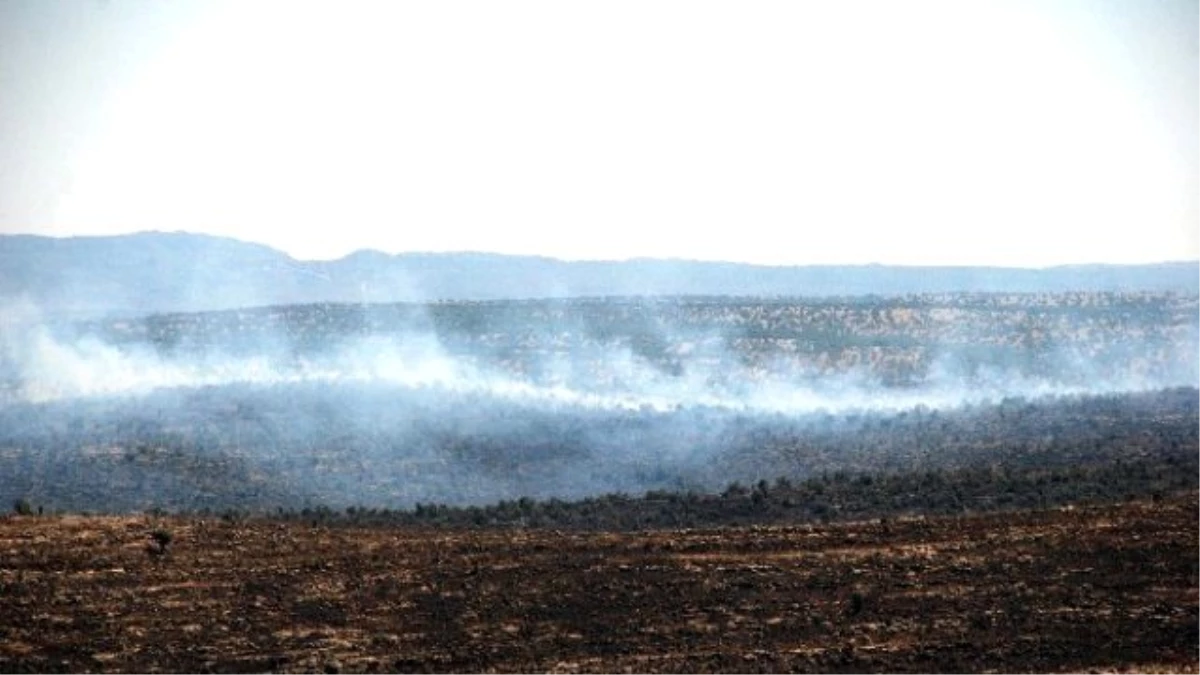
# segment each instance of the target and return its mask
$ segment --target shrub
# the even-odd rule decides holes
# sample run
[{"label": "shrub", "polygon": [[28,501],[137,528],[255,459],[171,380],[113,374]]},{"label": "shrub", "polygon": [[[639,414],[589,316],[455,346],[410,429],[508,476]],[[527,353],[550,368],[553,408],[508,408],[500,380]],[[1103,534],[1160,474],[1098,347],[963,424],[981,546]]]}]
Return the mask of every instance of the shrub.
[{"label": "shrub", "polygon": [[162,555],[166,553],[173,538],[171,533],[164,529],[157,529],[149,534],[153,544],[148,545],[147,550],[151,555]]},{"label": "shrub", "polygon": [[865,602],[864,596],[859,592],[854,592],[850,597],[850,604],[848,610],[850,615],[854,616],[859,614],[863,611]]}]

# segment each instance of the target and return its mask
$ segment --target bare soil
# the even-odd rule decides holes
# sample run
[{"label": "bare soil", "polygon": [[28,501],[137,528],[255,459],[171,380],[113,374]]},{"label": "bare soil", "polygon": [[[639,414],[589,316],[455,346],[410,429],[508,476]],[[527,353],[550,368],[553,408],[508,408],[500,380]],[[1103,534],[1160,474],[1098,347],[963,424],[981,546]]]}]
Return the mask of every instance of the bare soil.
[{"label": "bare soil", "polygon": [[[546,530],[443,530],[326,528],[296,523],[169,518],[53,516],[0,518],[0,672],[409,671],[643,672],[770,671],[1198,671],[1198,503],[1193,494],[1111,505],[945,518],[912,518],[818,526],[783,526],[628,533],[583,533]],[[151,533],[161,528],[173,535],[165,553],[156,553]]]}]

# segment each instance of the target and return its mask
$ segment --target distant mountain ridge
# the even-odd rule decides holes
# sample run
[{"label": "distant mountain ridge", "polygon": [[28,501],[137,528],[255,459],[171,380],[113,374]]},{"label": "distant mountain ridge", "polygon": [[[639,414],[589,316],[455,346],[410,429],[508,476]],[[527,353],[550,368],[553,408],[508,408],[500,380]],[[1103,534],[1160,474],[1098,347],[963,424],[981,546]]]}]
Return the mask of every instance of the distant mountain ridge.
[{"label": "distant mountain ridge", "polygon": [[332,261],[300,261],[268,246],[202,234],[150,232],[117,236],[56,238],[33,235],[0,235],[0,302],[27,301],[48,312],[71,314],[179,312],[314,302],[378,302],[517,299],[556,297],[694,295],[719,296],[781,296],[894,295],[937,292],[1171,291],[1200,294],[1200,261],[1136,265],[1078,265],[1041,269],[982,267],[905,267],[881,265],[772,267],[737,263],[650,259],[619,261],[564,261],[551,258],[480,253],[411,253],[392,255],[366,249]]}]

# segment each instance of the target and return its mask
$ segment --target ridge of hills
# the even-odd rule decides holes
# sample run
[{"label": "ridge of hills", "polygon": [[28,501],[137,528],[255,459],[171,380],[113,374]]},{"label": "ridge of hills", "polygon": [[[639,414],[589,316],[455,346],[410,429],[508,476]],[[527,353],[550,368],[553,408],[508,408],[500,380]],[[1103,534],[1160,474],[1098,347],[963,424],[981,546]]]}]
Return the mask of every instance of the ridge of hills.
[{"label": "ridge of hills", "polygon": [[805,296],[898,295],[952,292],[1038,293],[1043,292],[1161,292],[1200,293],[1200,261],[1130,265],[1089,264],[1046,268],[956,267],[865,265],[771,266],[726,262],[639,258],[621,261],[567,261],[544,257],[480,253],[406,253],[394,255],[365,249],[331,261],[301,261],[269,246],[223,237],[190,233],[144,232],[125,235],[57,238],[37,235],[0,235],[0,303],[27,302],[48,313],[64,315],[101,315],[207,311],[259,306],[329,302],[407,302],[622,296]]}]

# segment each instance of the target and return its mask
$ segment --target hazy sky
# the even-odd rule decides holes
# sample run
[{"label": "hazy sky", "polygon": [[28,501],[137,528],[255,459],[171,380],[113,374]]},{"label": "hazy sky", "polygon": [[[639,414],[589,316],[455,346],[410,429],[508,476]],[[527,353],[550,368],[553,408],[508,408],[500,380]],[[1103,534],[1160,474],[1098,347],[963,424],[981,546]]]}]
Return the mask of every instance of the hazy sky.
[{"label": "hazy sky", "polygon": [[783,264],[849,263],[1045,265],[1084,262],[1136,262],[1199,258],[1200,124],[1197,2],[1144,0],[740,1],[351,2],[134,0],[0,0],[0,231],[64,235],[156,230],[203,231],[267,243],[302,258],[333,258],[360,248],[400,251],[477,250],[582,258],[677,257]]}]

